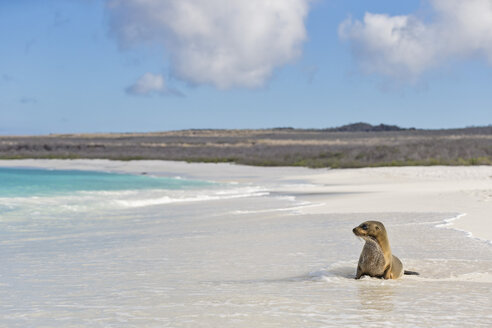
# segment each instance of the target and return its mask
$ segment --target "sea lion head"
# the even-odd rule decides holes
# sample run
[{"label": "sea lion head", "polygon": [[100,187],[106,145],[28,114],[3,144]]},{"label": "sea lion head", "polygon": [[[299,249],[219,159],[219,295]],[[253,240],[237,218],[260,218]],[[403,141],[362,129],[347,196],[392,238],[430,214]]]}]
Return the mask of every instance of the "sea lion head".
[{"label": "sea lion head", "polygon": [[386,237],[386,231],[384,226],[381,222],[377,221],[365,221],[358,226],[353,229],[353,233],[357,236],[362,238],[366,240],[373,240],[380,241],[382,237]]}]

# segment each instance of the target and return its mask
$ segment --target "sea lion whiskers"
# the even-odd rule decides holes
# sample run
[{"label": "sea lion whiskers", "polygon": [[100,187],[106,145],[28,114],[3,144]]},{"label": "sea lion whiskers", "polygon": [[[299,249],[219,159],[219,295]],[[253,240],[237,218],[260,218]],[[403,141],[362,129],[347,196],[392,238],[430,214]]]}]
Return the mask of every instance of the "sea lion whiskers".
[{"label": "sea lion whiskers", "polygon": [[357,236],[356,234],[356,238],[362,242],[365,242],[366,241],[365,238],[361,237],[363,236]]}]

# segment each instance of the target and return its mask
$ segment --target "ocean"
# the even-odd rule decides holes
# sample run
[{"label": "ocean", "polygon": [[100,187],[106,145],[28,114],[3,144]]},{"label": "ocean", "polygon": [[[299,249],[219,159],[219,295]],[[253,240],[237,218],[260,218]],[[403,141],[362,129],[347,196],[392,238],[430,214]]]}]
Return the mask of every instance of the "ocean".
[{"label": "ocean", "polygon": [[[119,174],[89,171],[1,168],[0,173],[0,327],[361,327],[488,327],[492,321],[489,274],[492,270],[492,252],[489,244],[469,238],[461,232],[439,226],[459,213],[399,213],[305,214],[302,209],[317,205],[303,196],[300,182],[297,195],[281,192],[283,186],[272,182],[262,184],[202,181],[173,176]],[[352,235],[351,229],[367,218],[383,221],[391,235],[393,253],[401,259],[407,269],[421,272],[419,276],[410,276],[394,281],[366,278],[357,281],[353,279],[358,258],[363,243]],[[329,202],[331,195],[326,195],[323,200]]]},{"label": "ocean", "polygon": [[193,181],[176,178],[156,177],[148,176],[144,174],[138,175],[120,174],[92,171],[66,170],[28,169],[18,168],[0,168],[0,197],[17,197],[50,196],[60,195],[82,191],[110,191],[155,189],[164,190],[173,190],[197,188],[211,185],[211,183],[200,181]]}]

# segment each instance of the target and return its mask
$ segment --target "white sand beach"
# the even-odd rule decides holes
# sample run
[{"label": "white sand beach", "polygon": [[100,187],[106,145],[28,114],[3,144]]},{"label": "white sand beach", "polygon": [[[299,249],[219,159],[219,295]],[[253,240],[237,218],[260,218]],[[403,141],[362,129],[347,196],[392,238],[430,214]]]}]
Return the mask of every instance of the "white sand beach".
[{"label": "white sand beach", "polygon": [[[190,198],[174,203],[157,198],[125,208],[86,214],[70,204],[72,212],[63,212],[63,220],[38,220],[35,224],[0,218],[3,229],[13,232],[0,242],[7,265],[0,278],[0,293],[9,296],[0,301],[1,323],[11,327],[61,325],[65,327],[85,326],[236,327],[322,327],[333,326],[358,327],[363,319],[365,327],[395,326],[404,327],[485,327],[491,322],[492,250],[492,167],[395,167],[334,170],[324,169],[251,167],[227,164],[193,164],[157,161],[57,160],[0,160],[0,167],[19,167],[103,171],[173,177],[220,182],[254,191],[240,194],[226,190],[207,198]],[[393,252],[403,261],[405,268],[421,272],[419,276],[406,276],[396,282],[369,278],[356,282],[353,278],[362,243],[351,233],[352,228],[366,219],[375,219],[385,222]]]}]

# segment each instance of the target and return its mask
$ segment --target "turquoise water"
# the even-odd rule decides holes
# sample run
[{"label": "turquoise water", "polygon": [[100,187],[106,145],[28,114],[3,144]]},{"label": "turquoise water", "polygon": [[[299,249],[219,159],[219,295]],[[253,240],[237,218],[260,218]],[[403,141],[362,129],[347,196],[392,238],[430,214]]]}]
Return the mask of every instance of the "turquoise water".
[{"label": "turquoise water", "polygon": [[54,170],[11,168],[0,168],[0,197],[20,197],[43,196],[51,196],[82,191],[105,191],[136,190],[155,189],[176,190],[211,186],[212,183],[201,181],[186,180],[182,179],[139,175],[119,174],[87,171],[65,170]]},{"label": "turquoise water", "polygon": [[162,206],[177,203],[206,202],[211,200],[228,199],[264,194],[264,191],[255,188],[224,184],[206,181],[184,179],[176,177],[169,177],[110,173],[94,171],[37,169],[29,168],[0,168],[0,222],[23,222],[29,225],[37,224],[38,220],[74,220],[82,223],[86,218],[116,216],[125,217],[133,217],[134,213],[130,214],[127,210],[135,209],[139,211],[147,207]]}]

